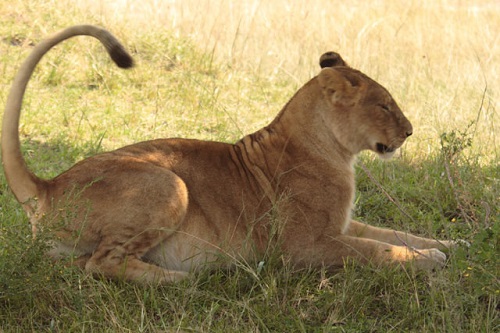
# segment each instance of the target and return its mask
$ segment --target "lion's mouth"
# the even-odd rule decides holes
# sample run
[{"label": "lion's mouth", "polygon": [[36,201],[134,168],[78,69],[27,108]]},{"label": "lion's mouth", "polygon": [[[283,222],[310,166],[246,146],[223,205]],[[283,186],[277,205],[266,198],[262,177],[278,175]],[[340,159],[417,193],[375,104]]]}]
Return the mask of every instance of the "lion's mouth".
[{"label": "lion's mouth", "polygon": [[391,153],[395,151],[395,148],[392,148],[385,145],[381,143],[377,143],[376,146],[377,152],[381,153],[379,154]]}]

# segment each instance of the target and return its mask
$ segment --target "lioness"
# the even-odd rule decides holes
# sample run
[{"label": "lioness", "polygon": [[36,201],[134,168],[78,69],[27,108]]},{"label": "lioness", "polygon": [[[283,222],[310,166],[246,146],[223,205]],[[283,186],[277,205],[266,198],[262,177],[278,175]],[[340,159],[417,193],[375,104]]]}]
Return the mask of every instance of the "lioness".
[{"label": "lioness", "polygon": [[447,256],[439,250],[452,246],[452,242],[422,238],[403,232],[373,227],[351,219],[355,185],[353,166],[356,154],[363,150],[372,150],[383,158],[390,158],[414,129],[386,89],[359,71],[349,67],[337,53],[329,52],[320,58],[321,72],[297,92],[268,126],[232,144],[184,139],[161,139],[143,142],[88,158],[51,180],[41,179],[29,171],[21,154],[18,127],[23,95],[34,68],[49,49],[67,38],[86,34],[98,39],[118,66],[128,68],[134,63],[117,39],[105,30],[89,25],[71,27],[38,44],[21,67],[14,81],[7,101],[2,130],[3,164],[8,184],[28,215],[35,235],[38,224],[54,231],[54,246],[49,254],[55,258],[74,256],[72,262],[90,272],[110,277],[147,282],[166,282],[181,280],[191,271],[208,264],[220,264],[238,260],[249,261],[260,259],[269,245],[274,245],[293,266],[340,266],[349,257],[363,263],[386,264],[412,262],[419,268],[430,269],[444,264]]}]

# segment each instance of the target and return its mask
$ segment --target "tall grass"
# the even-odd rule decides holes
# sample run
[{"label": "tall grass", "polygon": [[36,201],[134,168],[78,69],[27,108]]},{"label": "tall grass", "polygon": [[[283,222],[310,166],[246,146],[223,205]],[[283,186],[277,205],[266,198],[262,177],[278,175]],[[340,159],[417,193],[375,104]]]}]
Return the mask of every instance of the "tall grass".
[{"label": "tall grass", "polygon": [[499,90],[500,43],[498,39],[499,24],[499,5],[493,1],[466,1],[458,3],[454,1],[374,1],[368,5],[361,1],[350,2],[334,1],[255,1],[182,1],[139,3],[135,1],[104,2],[87,8],[113,23],[126,21],[133,26],[148,21],[148,30],[171,29],[179,36],[189,36],[204,53],[214,53],[216,57],[236,68],[274,78],[285,78],[298,86],[316,73],[318,56],[326,50],[336,50],[345,56],[350,64],[386,84],[399,100],[412,120],[417,123],[417,138],[408,144],[423,152],[435,148],[429,141],[434,141],[441,132],[476,121],[480,133],[481,151],[498,155],[499,147],[498,128],[495,93]]},{"label": "tall grass", "polygon": [[91,278],[76,270],[52,263],[43,255],[48,235],[32,242],[25,215],[9,191],[2,173],[0,177],[0,332],[30,331],[217,332],[402,332],[492,332],[500,330],[499,307],[500,170],[499,166],[500,8],[496,1],[359,1],[223,1],[130,1],[17,0],[0,2],[0,105],[4,105],[12,78],[33,45],[51,33],[72,24],[91,23],[107,27],[128,46],[137,62],[137,67],[127,72],[113,68],[98,42],[82,37],[60,45],[43,60],[29,85],[21,121],[21,138],[28,163],[38,176],[53,177],[86,156],[144,139],[179,136],[230,142],[269,123],[298,87],[318,72],[318,57],[327,50],[339,51],[347,61],[387,87],[414,125],[414,134],[394,161],[382,164],[371,154],[363,154],[360,160],[355,216],[360,220],[438,238],[461,238],[469,240],[473,246],[453,252],[444,271],[428,273],[347,264],[343,271],[293,271],[277,257],[264,258],[265,265],[241,264],[230,270],[202,272],[175,286],[140,286]]}]

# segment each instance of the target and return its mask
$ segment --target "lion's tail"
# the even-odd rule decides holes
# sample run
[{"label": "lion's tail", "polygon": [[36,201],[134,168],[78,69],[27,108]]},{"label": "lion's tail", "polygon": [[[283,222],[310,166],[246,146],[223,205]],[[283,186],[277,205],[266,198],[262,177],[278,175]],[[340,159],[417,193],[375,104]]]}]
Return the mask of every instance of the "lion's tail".
[{"label": "lion's tail", "polygon": [[47,39],[39,43],[21,66],[13,82],[7,101],[3,120],[1,141],[2,157],[2,162],[7,181],[17,200],[22,203],[28,203],[31,199],[35,199],[41,194],[43,181],[28,170],[24,159],[21,152],[19,133],[19,121],[23,97],[29,80],[36,66],[44,55],[54,46],[63,41],[69,38],[80,35],[88,35],[96,38],[104,45],[112,60],[121,68],[128,68],[133,66],[133,60],[121,44],[112,34],[105,30],[91,25],[80,25],[71,27],[59,32]]}]

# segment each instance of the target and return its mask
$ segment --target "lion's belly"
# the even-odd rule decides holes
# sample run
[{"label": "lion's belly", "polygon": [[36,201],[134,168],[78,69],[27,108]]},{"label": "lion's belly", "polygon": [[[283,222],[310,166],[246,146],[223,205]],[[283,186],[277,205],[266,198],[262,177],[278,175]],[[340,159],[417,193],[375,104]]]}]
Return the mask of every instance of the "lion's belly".
[{"label": "lion's belly", "polygon": [[221,239],[212,234],[202,232],[198,233],[187,232],[183,230],[179,230],[157,246],[149,251],[144,257],[145,261],[153,263],[169,270],[186,271],[195,271],[203,268],[207,266],[211,267],[216,266],[225,266],[243,258],[246,260],[250,257],[253,247],[252,242],[248,237],[243,242],[243,235],[238,235],[232,234],[230,238],[225,237]]},{"label": "lion's belly", "polygon": [[176,240],[177,237],[170,237],[170,238],[149,251],[144,257],[145,261],[149,262],[170,270],[181,271],[191,271],[197,269],[207,262],[207,256],[204,251],[197,249],[192,245],[188,243],[182,243]]}]

